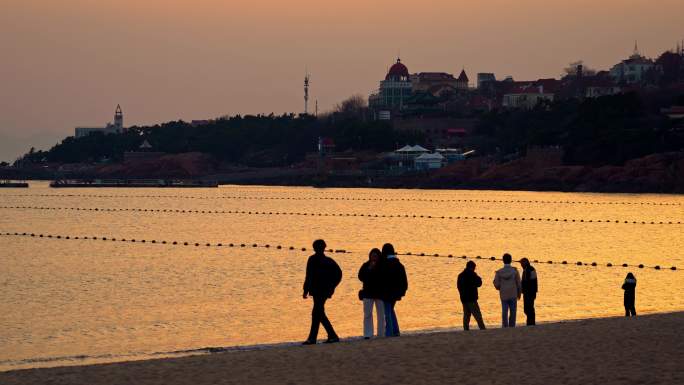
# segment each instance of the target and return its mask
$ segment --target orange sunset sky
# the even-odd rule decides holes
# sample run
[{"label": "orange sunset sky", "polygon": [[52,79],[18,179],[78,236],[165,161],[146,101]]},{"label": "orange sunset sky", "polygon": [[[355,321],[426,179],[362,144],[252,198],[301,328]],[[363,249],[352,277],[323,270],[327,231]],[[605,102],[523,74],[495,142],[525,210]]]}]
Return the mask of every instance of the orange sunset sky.
[{"label": "orange sunset sky", "polygon": [[101,125],[111,120],[117,102],[123,106],[126,125],[141,125],[179,119],[187,120],[209,118],[227,114],[300,112],[303,108],[302,82],[306,65],[312,75],[311,100],[318,100],[323,111],[355,92],[365,95],[374,90],[399,51],[410,72],[439,71],[457,73],[464,67],[473,82],[477,72],[493,72],[500,78],[511,74],[517,81],[559,76],[564,66],[580,58],[591,68],[606,69],[629,55],[636,39],[643,54],[654,57],[684,38],[684,0],[566,0],[423,0],[325,0],[3,0],[0,21],[0,160],[12,160],[32,145],[46,149],[81,125]]}]

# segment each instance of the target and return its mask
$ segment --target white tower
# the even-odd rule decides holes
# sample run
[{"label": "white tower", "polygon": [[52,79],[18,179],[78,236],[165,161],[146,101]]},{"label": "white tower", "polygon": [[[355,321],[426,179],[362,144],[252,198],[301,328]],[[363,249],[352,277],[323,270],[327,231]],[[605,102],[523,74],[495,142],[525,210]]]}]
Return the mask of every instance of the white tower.
[{"label": "white tower", "polygon": [[115,112],[114,121],[114,125],[119,132],[123,132],[123,114],[120,105],[117,105]]}]

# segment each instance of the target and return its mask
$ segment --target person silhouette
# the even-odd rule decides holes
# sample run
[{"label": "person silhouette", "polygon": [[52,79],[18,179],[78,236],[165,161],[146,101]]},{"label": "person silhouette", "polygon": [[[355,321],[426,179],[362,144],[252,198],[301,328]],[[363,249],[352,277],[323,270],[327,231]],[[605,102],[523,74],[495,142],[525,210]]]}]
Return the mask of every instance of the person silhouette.
[{"label": "person silhouette", "polygon": [[385,335],[388,337],[396,337],[400,335],[400,330],[395,310],[395,303],[403,298],[408,288],[408,283],[405,269],[396,255],[393,245],[387,242],[382,248],[383,272],[383,298],[385,314]]},{"label": "person silhouette", "polygon": [[364,338],[369,340],[373,335],[373,307],[375,305],[377,322],[377,337],[384,336],[385,323],[384,308],[384,304],[382,300],[382,278],[383,270],[381,250],[374,248],[369,252],[369,260],[364,263],[359,270],[358,277],[363,284],[363,288],[359,293],[359,298],[363,301],[364,317]]},{"label": "person silhouette", "polygon": [[342,271],[336,262],[331,258],[325,255],[326,244],[324,240],[319,239],[313,242],[314,255],[310,256],[307,262],[305,279],[303,287],[303,298],[306,299],[310,294],[313,298],[313,306],[310,332],[308,338],[303,344],[306,345],[316,344],[319,327],[321,323],[326,330],[328,337],[325,343],[334,343],[340,341],[325,313],[325,303],[334,293],[335,289],[342,279]]},{"label": "person silhouette", "polygon": [[504,267],[496,271],[493,283],[495,287],[499,292],[502,305],[502,327],[515,327],[516,321],[517,300],[521,298],[521,279],[518,270],[511,266],[512,257],[509,253],[503,254]]},{"label": "person silhouette", "polygon": [[482,330],[486,329],[478,303],[478,288],[482,286],[482,281],[475,271],[477,265],[472,261],[468,261],[464,270],[458,275],[457,282],[457,286],[463,308],[463,327],[465,331],[469,330],[469,326],[471,315],[474,317],[480,329]]},{"label": "person silhouette", "polygon": [[522,258],[520,262],[523,272],[521,282],[524,307],[524,312],[527,317],[527,325],[531,326],[536,324],[536,317],[534,304],[538,290],[538,283],[537,274],[535,268],[532,266],[527,258]]},{"label": "person silhouette", "polygon": [[632,316],[636,316],[635,303],[635,291],[637,282],[635,276],[631,272],[628,273],[622,286],[622,288],[624,291],[624,298],[625,316],[628,317]]}]

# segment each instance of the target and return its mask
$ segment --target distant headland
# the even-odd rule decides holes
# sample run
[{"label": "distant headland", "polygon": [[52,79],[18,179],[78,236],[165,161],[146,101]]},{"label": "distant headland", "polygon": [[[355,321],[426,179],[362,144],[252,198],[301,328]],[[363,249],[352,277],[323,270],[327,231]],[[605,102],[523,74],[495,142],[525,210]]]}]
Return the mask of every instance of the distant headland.
[{"label": "distant headland", "polygon": [[633,53],[606,71],[590,69],[581,62],[570,63],[561,78],[517,81],[509,77],[498,79],[491,73],[477,73],[477,83],[473,86],[464,68],[457,77],[447,72],[411,72],[401,59],[396,60],[371,96],[354,95],[326,113],[309,113],[309,75],[304,82],[304,112],[299,114],[230,116],[189,122],[177,121],[151,126],[124,127],[123,110],[117,105],[113,123],[100,127],[77,127],[74,134],[45,152],[33,149],[11,164],[0,164],[0,179],[72,179],[97,180],[176,179],[214,181],[221,183],[367,187],[502,189],[621,192],[684,193],[684,48],[680,45],[654,59],[643,57],[635,44]]}]

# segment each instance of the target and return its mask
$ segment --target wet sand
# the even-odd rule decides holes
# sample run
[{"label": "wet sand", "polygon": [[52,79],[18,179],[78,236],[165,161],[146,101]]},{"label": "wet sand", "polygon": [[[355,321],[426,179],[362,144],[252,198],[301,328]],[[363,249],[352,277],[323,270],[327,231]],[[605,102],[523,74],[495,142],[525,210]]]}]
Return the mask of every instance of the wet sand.
[{"label": "wet sand", "polygon": [[612,318],[548,324],[531,327],[464,332],[447,332],[405,336],[390,339],[358,340],[329,345],[283,347],[253,351],[237,351],[189,357],[87,366],[24,370],[0,373],[0,384],[90,384],[95,385],[134,384],[138,385],[229,384],[468,384],[684,384],[684,312],[643,316],[635,318]]}]

